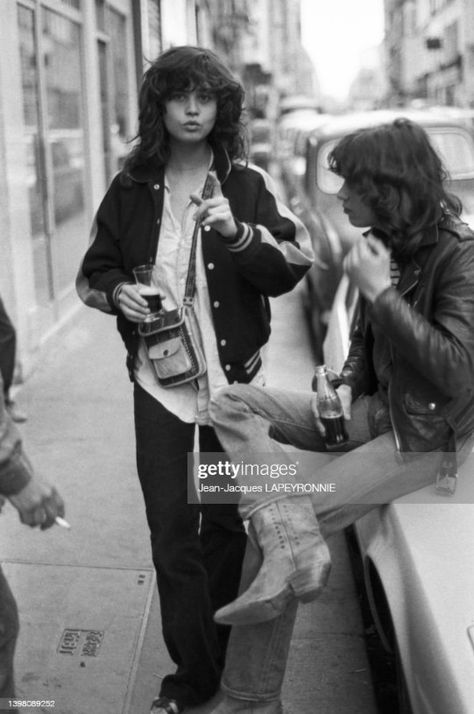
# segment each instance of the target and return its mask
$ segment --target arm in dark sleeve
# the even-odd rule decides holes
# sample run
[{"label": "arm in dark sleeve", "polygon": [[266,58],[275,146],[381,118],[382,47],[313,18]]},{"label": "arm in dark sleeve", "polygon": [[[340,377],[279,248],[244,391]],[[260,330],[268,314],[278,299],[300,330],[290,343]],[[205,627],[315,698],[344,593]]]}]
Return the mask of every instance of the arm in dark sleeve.
[{"label": "arm in dark sleeve", "polygon": [[372,392],[370,382],[367,349],[367,337],[362,326],[362,319],[360,316],[358,321],[351,337],[349,352],[341,372],[341,383],[345,384],[351,387],[353,400],[362,394]]},{"label": "arm in dark sleeve", "polygon": [[279,199],[270,176],[264,172],[258,172],[256,207],[256,221],[251,223],[237,222],[237,234],[232,238],[223,238],[237,265],[240,273],[262,293],[269,296],[277,296],[293,289],[310,267],[313,261],[313,255],[309,233],[303,224]]},{"label": "arm in dark sleeve", "polygon": [[118,220],[119,214],[117,203],[118,176],[112,183],[99,208],[93,222],[91,230],[90,245],[81,264],[76,280],[76,288],[79,296],[86,305],[99,309],[106,313],[117,314],[118,310],[115,301],[116,294],[121,285],[130,281],[129,276],[124,272],[121,253],[118,240],[119,232]]},{"label": "arm in dark sleeve", "polygon": [[23,451],[20,435],[16,427],[10,417],[5,407],[1,377],[0,378],[0,494],[6,496],[14,495],[20,492],[31,479],[33,474],[31,465]]},{"label": "arm in dark sleeve", "polygon": [[388,288],[378,296],[372,306],[372,317],[392,342],[395,351],[436,386],[443,393],[450,397],[462,394],[474,381],[474,240],[459,242],[445,262],[443,269],[437,277],[433,297],[433,318],[429,321],[412,307],[394,288]]}]

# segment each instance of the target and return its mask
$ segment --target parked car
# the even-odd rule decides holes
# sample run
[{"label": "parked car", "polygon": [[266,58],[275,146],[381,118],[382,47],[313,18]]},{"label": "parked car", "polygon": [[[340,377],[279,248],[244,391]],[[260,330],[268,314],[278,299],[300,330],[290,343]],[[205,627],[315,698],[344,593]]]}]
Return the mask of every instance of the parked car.
[{"label": "parked car", "polygon": [[250,150],[249,155],[251,161],[265,170],[268,171],[273,152],[273,125],[270,120],[263,118],[252,119],[249,128]]},{"label": "parked car", "polygon": [[302,189],[301,184],[306,170],[306,139],[309,132],[325,123],[329,116],[312,110],[302,109],[285,114],[278,122],[276,133],[276,158],[279,165],[281,181],[291,201],[300,194]]},{"label": "parked car", "polygon": [[291,112],[303,110],[308,110],[316,112],[320,112],[321,110],[319,103],[314,97],[303,95],[294,95],[288,96],[280,100],[278,109],[280,117]]},{"label": "parked car", "polygon": [[[392,653],[396,676],[399,714],[474,714],[474,457],[472,454],[460,469],[456,494],[451,497],[439,496],[431,486],[373,510],[354,524],[353,529],[366,597],[376,629],[385,648]],[[451,172],[451,190],[460,196],[466,209],[464,219],[474,227],[474,140],[465,129],[464,118],[453,113],[430,110],[417,118],[410,116],[425,126]],[[349,346],[349,335],[355,302],[348,279],[344,276],[337,288],[323,349],[323,360],[337,372],[341,370]]]},{"label": "parked car", "polygon": [[[289,202],[293,210],[309,229],[316,258],[314,265],[307,275],[304,294],[304,300],[316,356],[322,360],[322,348],[336,291],[342,275],[342,258],[362,232],[351,225],[344,214],[337,195],[343,181],[328,169],[328,155],[340,138],[346,134],[361,128],[389,122],[402,115],[421,124],[427,131],[435,147],[442,156],[450,173],[450,189],[461,198],[465,211],[465,220],[474,222],[474,140],[469,121],[461,113],[451,109],[433,108],[420,111],[408,110],[381,110],[343,115],[335,117],[325,116],[322,121],[305,132],[304,145],[299,170],[302,175],[299,181],[285,181]],[[298,160],[293,142],[293,158]],[[348,296],[349,304],[353,304],[353,296]]]},{"label": "parked car", "polygon": [[361,560],[365,590],[374,623],[384,646],[393,656],[397,682],[399,714],[474,714],[474,485],[473,476],[474,460],[471,456],[460,469],[456,496],[449,501],[433,492],[435,487],[423,489],[372,511],[356,522],[353,528]]}]

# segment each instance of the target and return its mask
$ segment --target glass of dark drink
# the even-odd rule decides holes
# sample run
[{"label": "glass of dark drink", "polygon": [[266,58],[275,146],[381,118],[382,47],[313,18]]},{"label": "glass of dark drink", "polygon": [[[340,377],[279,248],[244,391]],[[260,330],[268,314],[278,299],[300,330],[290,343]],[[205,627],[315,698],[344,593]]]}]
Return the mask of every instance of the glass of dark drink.
[{"label": "glass of dark drink", "polygon": [[152,265],[142,265],[134,268],[133,271],[140,295],[147,301],[150,311],[150,315],[145,319],[148,320],[153,319],[155,315],[161,311],[162,305],[162,301],[158,286],[156,285],[155,278],[155,267]]}]

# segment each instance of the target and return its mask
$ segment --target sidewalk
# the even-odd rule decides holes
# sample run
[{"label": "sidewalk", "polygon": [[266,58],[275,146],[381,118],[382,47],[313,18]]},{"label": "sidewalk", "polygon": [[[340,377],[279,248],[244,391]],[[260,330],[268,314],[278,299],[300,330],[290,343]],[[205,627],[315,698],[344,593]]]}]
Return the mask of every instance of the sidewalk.
[{"label": "sidewalk", "polygon": [[[112,319],[91,310],[81,309],[73,328],[56,340],[56,349],[49,348],[40,366],[19,394],[19,403],[28,411],[29,420],[22,428],[26,449],[37,471],[56,484],[67,503],[67,520],[73,525],[70,531],[57,527],[43,533],[20,526],[15,510],[6,506],[0,520],[1,554],[6,572],[20,608],[21,630],[16,659],[18,697],[27,700],[54,700],[56,706],[34,707],[30,712],[53,711],[57,714],[148,714],[150,701],[159,689],[159,681],[172,667],[161,638],[158,607],[143,504],[135,471],[131,388],[124,365],[124,351]],[[318,602],[301,607],[285,687],[286,714],[369,714],[375,712],[358,608],[355,598],[343,538],[333,539],[334,569],[328,589]],[[273,335],[270,353],[270,383],[305,390],[313,368],[306,336],[299,323],[298,293],[274,302]]]}]

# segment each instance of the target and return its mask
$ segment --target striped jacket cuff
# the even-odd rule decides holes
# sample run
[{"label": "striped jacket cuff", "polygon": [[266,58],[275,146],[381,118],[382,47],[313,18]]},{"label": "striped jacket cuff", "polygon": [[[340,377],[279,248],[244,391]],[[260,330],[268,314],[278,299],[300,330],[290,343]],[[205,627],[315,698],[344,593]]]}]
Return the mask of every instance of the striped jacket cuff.
[{"label": "striped jacket cuff", "polygon": [[123,281],[118,284],[114,289],[112,293],[112,301],[115,307],[119,309],[120,309],[120,304],[119,306],[118,300],[119,294],[123,286],[130,283]]},{"label": "striped jacket cuff", "polygon": [[250,225],[236,221],[237,229],[237,233],[232,237],[223,237],[227,247],[232,252],[242,252],[249,248],[255,237],[254,231]]},{"label": "striped jacket cuff", "polygon": [[248,377],[249,381],[252,380],[262,366],[262,361],[259,349],[257,352],[253,354],[251,358],[244,363],[244,369]]}]

